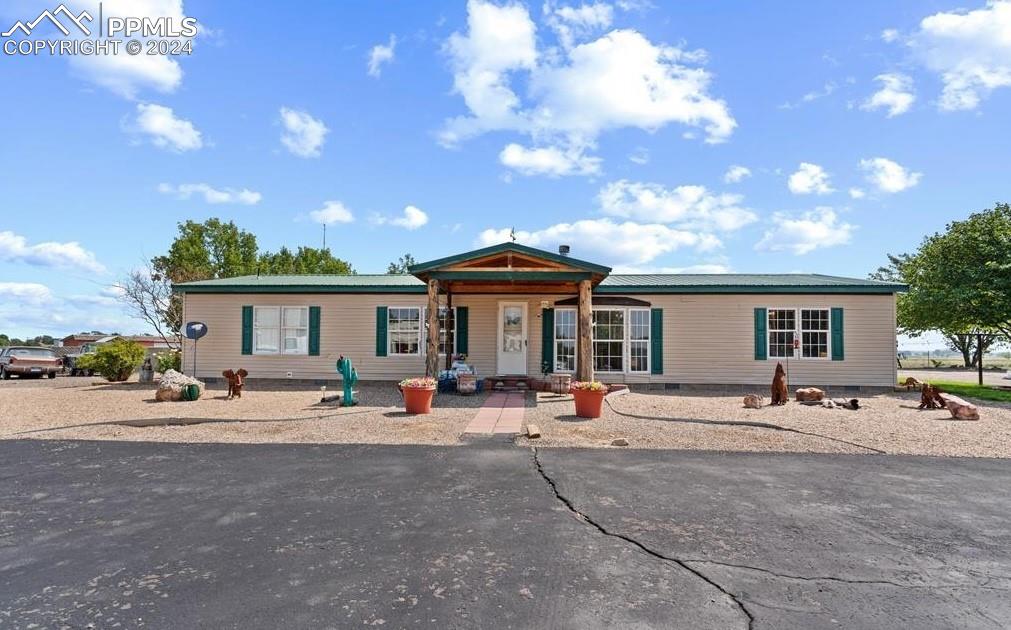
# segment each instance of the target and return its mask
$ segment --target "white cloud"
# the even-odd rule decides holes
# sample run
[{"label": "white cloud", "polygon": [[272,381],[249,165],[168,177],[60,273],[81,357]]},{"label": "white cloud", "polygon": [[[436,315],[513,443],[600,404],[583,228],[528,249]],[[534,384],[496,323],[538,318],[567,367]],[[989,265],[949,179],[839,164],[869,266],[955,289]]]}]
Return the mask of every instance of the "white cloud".
[{"label": "white cloud", "polygon": [[763,237],[755,246],[756,250],[777,252],[786,251],[799,255],[806,254],[817,249],[845,244],[849,242],[856,227],[848,223],[840,222],[836,214],[831,208],[821,207],[796,217],[786,213],[775,213],[772,218],[773,227],[765,232]]},{"label": "white cloud", "polygon": [[390,218],[380,215],[376,215],[372,218],[373,222],[379,225],[389,224],[409,230],[415,230],[427,224],[429,220],[427,213],[413,205],[409,205],[404,208],[402,216]]},{"label": "white cloud", "polygon": [[628,157],[630,161],[636,164],[644,165],[650,162],[650,154],[648,149],[644,147],[636,147]]},{"label": "white cloud", "polygon": [[829,96],[835,92],[838,88],[838,84],[831,81],[824,84],[822,88],[818,90],[814,90],[806,93],[796,102],[786,102],[780,105],[779,108],[787,110],[799,108],[804,105]]},{"label": "white cloud", "polygon": [[[647,264],[660,255],[684,248],[694,248],[699,251],[710,251],[723,245],[715,235],[675,229],[661,224],[642,224],[629,221],[618,224],[609,218],[578,220],[572,223],[561,223],[536,231],[515,231],[517,242],[536,247],[552,249],[560,244],[568,244],[574,247],[574,256],[616,264],[633,265]],[[491,245],[509,241],[511,228],[485,229],[479,236],[479,245]]]},{"label": "white cloud", "polygon": [[731,165],[723,176],[724,183],[737,183],[746,178],[751,177],[752,173],[750,169],[744,166],[736,165]]},{"label": "white cloud", "polygon": [[831,187],[829,174],[819,165],[805,162],[802,162],[799,166],[797,171],[790,175],[788,179],[788,187],[791,192],[795,194],[815,194],[822,195],[831,193],[835,190]]},{"label": "white cloud", "polygon": [[48,287],[44,285],[36,283],[18,282],[0,282],[0,297],[4,302],[11,301],[35,305],[39,305],[48,303],[52,301],[53,297],[52,293]]},{"label": "white cloud", "polygon": [[[470,114],[447,120],[439,136],[441,144],[453,146],[468,138],[490,131],[512,131],[530,136],[538,146],[554,146],[566,152],[592,146],[601,132],[630,126],[652,132],[674,122],[706,129],[708,143],[725,141],[737,125],[724,102],[708,95],[712,74],[696,65],[704,58],[704,53],[653,43],[635,30],[614,30],[598,38],[561,49],[537,50],[536,27],[526,8],[519,4],[496,5],[480,0],[469,0],[467,33],[453,33],[445,46],[454,76],[454,91],[462,96]],[[564,24],[574,38],[573,24],[600,28],[606,20],[602,17],[606,12],[595,5],[561,8],[549,4],[545,11],[554,24]],[[522,100],[512,83],[525,80]]]},{"label": "white cloud", "polygon": [[897,193],[917,185],[923,173],[913,172],[893,161],[882,157],[860,160],[859,168],[865,172],[867,181],[873,184],[879,191],[887,193]]},{"label": "white cloud", "polygon": [[[178,60],[185,59],[186,55],[153,55],[145,54],[129,55],[125,49],[125,39],[119,36],[120,46],[118,54],[100,55],[77,55],[68,57],[71,68],[71,72],[92,83],[109,90],[118,95],[133,100],[141,91],[150,89],[162,93],[173,93],[182,84],[183,72]],[[102,0],[102,14],[106,17],[168,18],[177,29],[185,15],[182,0]],[[86,10],[96,19],[92,26],[97,25],[99,14],[99,2],[95,0],[83,0],[73,3],[74,12]],[[182,43],[193,38],[180,37],[166,38]],[[131,39],[147,40],[142,37],[131,36]]]},{"label": "white cloud", "polygon": [[681,227],[695,229],[727,231],[736,230],[757,220],[755,213],[741,206],[743,196],[732,194],[713,194],[703,186],[684,185],[669,189],[657,184],[621,180],[607,184],[598,193],[598,201],[604,213],[613,216],[655,223],[677,224]]},{"label": "white cloud", "polygon": [[390,63],[394,60],[397,40],[396,36],[391,34],[388,43],[384,45],[380,44],[376,45],[370,50],[368,64],[368,74],[376,78],[380,77],[383,65]]},{"label": "white cloud", "polygon": [[929,69],[939,74],[944,84],[939,104],[942,110],[972,110],[994,89],[1011,86],[1011,0],[988,0],[983,8],[967,11],[940,12],[926,17],[921,21],[919,30],[911,36],[908,42],[916,58]]},{"label": "white cloud", "polygon": [[613,18],[613,6],[600,2],[575,6],[564,5],[556,7],[551,1],[544,3],[543,11],[545,15],[545,22],[557,33],[560,44],[567,49],[572,47],[577,40],[582,40],[594,33],[606,29],[611,25]]},{"label": "white cloud", "polygon": [[202,195],[207,204],[231,204],[254,205],[260,202],[263,196],[259,193],[245,188],[241,189],[225,188],[217,189],[205,183],[192,183],[173,185],[166,183],[160,183],[157,190],[163,194],[172,195],[181,200],[188,200],[194,195]]},{"label": "white cloud", "polygon": [[915,100],[915,94],[913,90],[913,79],[907,75],[896,73],[887,73],[876,76],[875,80],[881,83],[881,88],[860,105],[861,109],[871,111],[884,108],[888,110],[887,116],[890,118],[907,112]]},{"label": "white cloud", "polygon": [[310,219],[314,222],[322,224],[331,225],[337,223],[348,223],[353,222],[354,218],[352,212],[342,202],[334,200],[324,201],[323,208],[309,212]]},{"label": "white cloud", "polygon": [[862,189],[854,187],[850,187],[848,191],[849,196],[854,199],[860,199],[865,197],[866,195],[865,191]]},{"label": "white cloud", "polygon": [[43,242],[32,245],[28,244],[27,239],[10,231],[0,231],[0,261],[24,263],[35,266],[49,267],[98,273],[105,273],[105,267],[98,262],[94,254],[86,250],[78,242]]},{"label": "white cloud", "polygon": [[895,41],[899,38],[899,33],[897,29],[891,28],[882,30],[880,36],[882,40],[887,43],[891,43]]},{"label": "white cloud", "polygon": [[295,155],[303,158],[320,157],[326,134],[330,131],[321,120],[315,118],[305,111],[296,110],[283,106],[280,110],[280,117],[283,128],[281,141],[288,150]]},{"label": "white cloud", "polygon": [[599,173],[601,159],[584,155],[582,148],[578,147],[564,148],[553,146],[530,148],[511,142],[500,152],[499,159],[502,164],[524,175],[546,175],[552,177],[572,175],[585,175]]},{"label": "white cloud", "polygon": [[155,146],[177,152],[182,152],[199,149],[203,147],[202,135],[189,120],[176,117],[172,109],[161,105],[141,103],[137,105],[137,115],[129,130],[138,133],[147,135],[149,139]]}]

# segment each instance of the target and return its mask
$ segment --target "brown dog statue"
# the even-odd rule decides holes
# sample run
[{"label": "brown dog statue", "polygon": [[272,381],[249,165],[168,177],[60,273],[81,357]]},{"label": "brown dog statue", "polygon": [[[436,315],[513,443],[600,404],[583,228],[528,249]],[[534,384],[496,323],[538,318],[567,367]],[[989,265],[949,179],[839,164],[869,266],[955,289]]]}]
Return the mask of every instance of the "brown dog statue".
[{"label": "brown dog statue", "polygon": [[237,371],[227,370],[222,373],[224,378],[228,381],[228,392],[226,398],[228,400],[235,398],[241,398],[242,390],[244,385],[244,381],[249,372],[241,368]]},{"label": "brown dog statue", "polygon": [[940,395],[942,393],[941,389],[936,386],[926,383],[922,385],[921,394],[921,402],[918,409],[941,409],[946,408],[946,404]]},{"label": "brown dog statue", "polygon": [[922,385],[923,384],[913,377],[907,377],[902,385],[906,387],[907,391],[914,389],[921,389]]},{"label": "brown dog statue", "polygon": [[771,405],[785,405],[788,401],[788,392],[785,371],[781,363],[777,363],[775,374],[772,384],[771,391]]}]

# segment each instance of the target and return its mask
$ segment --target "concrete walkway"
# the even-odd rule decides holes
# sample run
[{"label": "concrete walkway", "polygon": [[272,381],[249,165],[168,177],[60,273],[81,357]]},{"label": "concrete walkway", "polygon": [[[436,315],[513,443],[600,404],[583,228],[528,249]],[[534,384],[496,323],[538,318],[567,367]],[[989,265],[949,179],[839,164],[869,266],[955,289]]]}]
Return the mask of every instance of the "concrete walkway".
[{"label": "concrete walkway", "polygon": [[465,433],[490,434],[517,434],[522,431],[525,403],[525,393],[517,392],[497,392],[489,395],[483,406],[479,409],[477,414],[465,429]]}]

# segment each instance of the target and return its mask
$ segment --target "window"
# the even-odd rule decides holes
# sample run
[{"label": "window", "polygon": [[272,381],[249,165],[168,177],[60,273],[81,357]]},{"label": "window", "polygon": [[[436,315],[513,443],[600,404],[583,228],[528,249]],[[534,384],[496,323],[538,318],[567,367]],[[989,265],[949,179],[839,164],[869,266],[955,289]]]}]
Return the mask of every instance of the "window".
[{"label": "window", "polygon": [[554,316],[555,360],[555,372],[575,372],[577,327],[576,320],[576,311],[572,309],[557,309]]},{"label": "window", "polygon": [[[440,306],[438,319],[439,331],[439,354],[444,356],[447,352],[448,308],[445,306]],[[453,342],[454,353],[456,353],[457,328],[454,325]],[[423,315],[425,319],[424,330],[428,331],[427,318],[427,306],[423,311]],[[427,338],[422,340],[422,347],[427,353]],[[453,307],[454,322],[455,324],[456,307]]]},{"label": "window", "polygon": [[420,355],[421,309],[417,307],[388,307],[388,322],[389,354],[394,355]]},{"label": "window", "polygon": [[769,358],[785,358],[794,356],[793,346],[796,329],[796,311],[792,309],[768,309],[769,346]]},{"label": "window", "polygon": [[[830,309],[805,309],[768,309],[769,358],[808,358],[825,359],[830,356],[829,332],[830,328]],[[795,340],[799,343],[799,352],[794,347]]]},{"label": "window", "polygon": [[290,307],[256,306],[254,310],[254,354],[308,354],[308,307]]},{"label": "window", "polygon": [[629,310],[629,372],[649,372],[650,323],[650,310]]},{"label": "window", "polygon": [[828,358],[829,342],[830,317],[828,309],[801,309],[801,356],[805,358]]},{"label": "window", "polygon": [[592,338],[594,371],[605,372],[623,372],[624,366],[625,310],[605,310],[593,310],[593,331]]}]

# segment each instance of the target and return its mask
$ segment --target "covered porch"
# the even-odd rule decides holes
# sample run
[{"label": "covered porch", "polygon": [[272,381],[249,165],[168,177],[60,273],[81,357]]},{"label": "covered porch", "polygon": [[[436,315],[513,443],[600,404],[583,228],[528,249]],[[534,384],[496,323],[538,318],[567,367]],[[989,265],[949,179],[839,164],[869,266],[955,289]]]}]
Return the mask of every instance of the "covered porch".
[{"label": "covered porch", "polygon": [[[426,375],[435,376],[442,369],[449,369],[455,354],[457,319],[453,298],[463,298],[469,303],[482,303],[486,319],[482,322],[468,321],[469,336],[478,343],[477,336],[494,335],[495,371],[498,376],[526,376],[552,370],[552,366],[537,368],[543,359],[543,350],[530,343],[532,337],[553,339],[553,305],[556,300],[573,299],[577,306],[575,366],[575,379],[593,380],[592,337],[592,290],[610,273],[610,268],[572,258],[564,246],[555,254],[513,243],[507,243],[411,266],[409,272],[427,285],[426,331]],[[492,307],[495,312],[493,329],[487,317]],[[445,324],[440,326],[440,308],[444,308]]]}]

